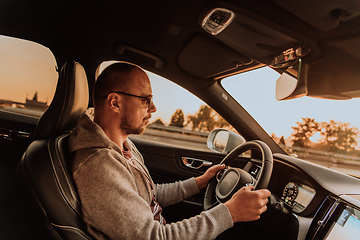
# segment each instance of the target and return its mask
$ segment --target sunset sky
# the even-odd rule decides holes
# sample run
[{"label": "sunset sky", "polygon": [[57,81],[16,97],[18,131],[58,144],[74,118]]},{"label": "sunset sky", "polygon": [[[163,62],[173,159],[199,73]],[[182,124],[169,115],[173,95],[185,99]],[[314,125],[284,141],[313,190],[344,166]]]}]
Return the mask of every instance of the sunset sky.
[{"label": "sunset sky", "polygon": [[55,68],[56,62],[51,52],[46,48],[38,44],[32,43],[29,48],[29,42],[17,39],[1,36],[0,41],[0,99],[11,100],[21,102],[25,102],[26,97],[31,98],[34,96],[35,92],[38,92],[38,100],[43,102],[51,100],[55,90],[57,79],[57,73]]}]

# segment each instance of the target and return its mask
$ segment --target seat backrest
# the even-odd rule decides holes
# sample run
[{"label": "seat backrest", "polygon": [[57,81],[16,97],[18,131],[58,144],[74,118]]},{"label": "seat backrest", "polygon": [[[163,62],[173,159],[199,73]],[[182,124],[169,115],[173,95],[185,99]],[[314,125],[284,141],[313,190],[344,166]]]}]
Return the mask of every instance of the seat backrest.
[{"label": "seat backrest", "polygon": [[78,62],[67,62],[60,70],[57,86],[54,97],[49,107],[40,119],[35,130],[34,139],[44,139],[64,133],[66,131],[71,131],[76,126],[77,122],[84,111],[88,107],[89,99],[89,89],[86,74],[84,69]]},{"label": "seat backrest", "polygon": [[60,71],[58,83],[55,95],[53,100],[49,107],[39,121],[34,134],[34,140],[29,146],[19,163],[16,169],[15,176],[15,184],[24,208],[30,216],[37,230],[42,232],[47,239],[70,239],[74,240],[81,239],[92,239],[87,232],[86,227],[82,219],[81,214],[80,203],[68,164],[68,162],[72,157],[68,150],[68,144],[69,132],[75,127],[78,120],[88,106],[89,95],[88,84],[85,71],[79,63],[73,62],[67,62]]}]

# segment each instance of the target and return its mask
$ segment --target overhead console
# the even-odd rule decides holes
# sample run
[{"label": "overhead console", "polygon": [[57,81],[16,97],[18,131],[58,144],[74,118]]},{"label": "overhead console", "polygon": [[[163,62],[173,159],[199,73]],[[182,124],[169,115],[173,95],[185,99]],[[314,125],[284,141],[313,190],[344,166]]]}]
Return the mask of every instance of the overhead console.
[{"label": "overhead console", "polygon": [[217,35],[221,32],[232,22],[236,15],[233,11],[223,8],[215,8],[203,19],[202,24],[202,28],[206,30],[208,32],[213,35]]},{"label": "overhead console", "polygon": [[228,46],[248,57],[262,63],[269,64],[273,61],[274,57],[280,54],[281,52],[294,47],[303,45],[306,43],[301,42],[288,34],[284,34],[285,29],[274,23],[269,22],[269,20],[243,9],[232,6],[224,7],[220,7],[208,6],[203,12],[200,19],[203,29]]},{"label": "overhead console", "polygon": [[[299,58],[305,55],[296,55],[300,52],[295,49],[308,49],[300,53],[306,53],[306,55],[316,48],[314,43],[290,30],[283,27],[249,11],[230,4],[219,2],[209,3],[199,16],[199,25],[202,27],[203,31],[191,39],[188,44],[180,53],[178,57],[178,61],[181,67],[191,74],[202,78],[219,79],[232,74],[257,68],[267,65],[272,65],[284,72],[286,67],[281,64],[286,63],[289,56]],[[204,65],[209,66],[204,70]]]}]

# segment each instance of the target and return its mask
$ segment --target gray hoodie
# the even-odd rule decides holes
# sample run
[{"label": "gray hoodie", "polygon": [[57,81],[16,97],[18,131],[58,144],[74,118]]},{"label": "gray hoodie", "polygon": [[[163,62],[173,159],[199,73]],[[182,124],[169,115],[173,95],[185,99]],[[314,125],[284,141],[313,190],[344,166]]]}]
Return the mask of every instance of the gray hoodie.
[{"label": "gray hoodie", "polygon": [[[108,138],[100,126],[93,122],[93,117],[89,114],[84,114],[79,121],[77,126],[71,134],[69,142],[70,151],[75,153],[72,165],[73,176],[79,195],[82,206],[82,213],[90,233],[97,239],[186,239],[213,239],[222,232],[234,225],[230,213],[223,203],[194,217],[174,223],[163,225],[154,219],[150,206],[152,199],[152,194],[149,182],[149,174],[143,160],[142,156],[130,140],[125,141],[125,146],[130,149],[138,168],[129,163],[118,146]],[[193,177],[187,180],[168,184],[155,184],[155,200],[163,207],[174,204],[200,192]],[[140,168],[147,173],[141,172]]]}]

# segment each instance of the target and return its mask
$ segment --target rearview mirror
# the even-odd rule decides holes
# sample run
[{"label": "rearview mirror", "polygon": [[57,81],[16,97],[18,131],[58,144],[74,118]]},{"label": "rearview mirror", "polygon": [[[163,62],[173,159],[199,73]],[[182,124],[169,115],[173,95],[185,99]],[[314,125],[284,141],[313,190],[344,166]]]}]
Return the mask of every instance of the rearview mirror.
[{"label": "rearview mirror", "polygon": [[244,143],[245,143],[245,139],[241,136],[238,134],[226,129],[216,129],[212,131],[211,131],[208,137],[207,142],[208,149],[218,152],[226,154],[233,150],[236,147]]},{"label": "rearview mirror", "polygon": [[308,64],[304,63],[301,59],[298,59],[292,66],[288,67],[286,71],[279,78],[276,83],[276,99],[280,101],[281,100],[287,100],[301,97],[306,96],[308,92],[307,87]]}]

